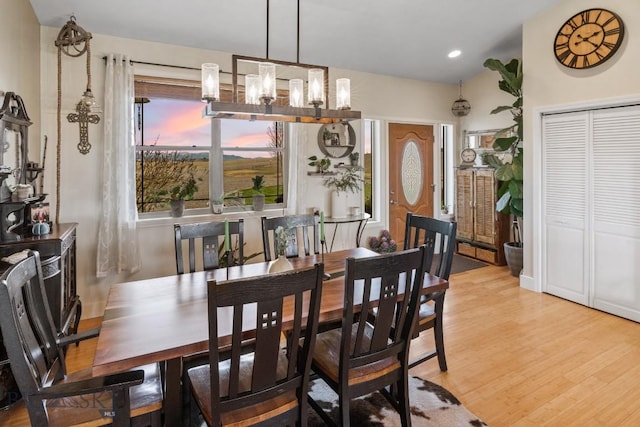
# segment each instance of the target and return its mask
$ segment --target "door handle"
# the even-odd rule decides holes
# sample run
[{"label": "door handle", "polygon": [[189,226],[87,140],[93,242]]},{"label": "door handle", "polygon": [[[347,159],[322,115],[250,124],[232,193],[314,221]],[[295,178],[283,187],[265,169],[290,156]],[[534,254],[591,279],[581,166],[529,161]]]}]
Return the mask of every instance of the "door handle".
[{"label": "door handle", "polygon": [[389,204],[391,205],[398,204],[398,202],[394,200],[390,200]]}]

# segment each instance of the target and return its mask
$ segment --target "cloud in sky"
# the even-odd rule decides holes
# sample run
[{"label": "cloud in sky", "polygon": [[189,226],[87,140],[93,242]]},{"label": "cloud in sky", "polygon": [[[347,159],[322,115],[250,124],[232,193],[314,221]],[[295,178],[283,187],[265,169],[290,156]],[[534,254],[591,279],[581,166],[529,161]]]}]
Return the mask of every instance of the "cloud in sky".
[{"label": "cloud in sky", "polygon": [[[149,103],[143,105],[144,111],[144,133],[145,145],[168,145],[189,147],[190,146],[206,146],[210,145],[211,119],[202,117],[203,104],[199,102],[169,99],[161,99],[155,98]],[[267,129],[274,122],[264,121],[223,120],[222,127],[222,133],[223,147],[257,147],[266,145],[269,140]],[[269,157],[270,153],[241,151],[233,153],[244,157]]]}]

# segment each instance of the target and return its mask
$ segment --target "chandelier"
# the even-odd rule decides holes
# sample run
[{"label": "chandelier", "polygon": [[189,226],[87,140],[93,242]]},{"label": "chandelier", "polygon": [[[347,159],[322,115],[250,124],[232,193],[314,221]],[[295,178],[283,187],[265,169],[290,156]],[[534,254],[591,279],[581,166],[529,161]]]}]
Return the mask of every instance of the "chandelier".
[{"label": "chandelier", "polygon": [[[205,117],[250,120],[271,120],[306,123],[333,123],[361,119],[361,112],[351,110],[350,91],[350,80],[345,78],[336,79],[336,109],[322,108],[323,104],[328,107],[329,93],[329,67],[300,63],[299,58],[299,13],[300,1],[297,2],[298,12],[298,47],[297,62],[292,62],[269,59],[269,0],[267,0],[267,50],[266,58],[232,55],[231,88],[230,100],[221,98],[220,75],[219,65],[212,63],[201,64],[202,101],[206,101]],[[286,87],[278,87],[277,67],[290,67],[307,72],[306,106],[304,92],[304,80],[300,78],[289,79]],[[241,65],[257,68],[257,73],[243,73],[238,72]],[[239,84],[240,74],[244,77],[244,87]]]}]

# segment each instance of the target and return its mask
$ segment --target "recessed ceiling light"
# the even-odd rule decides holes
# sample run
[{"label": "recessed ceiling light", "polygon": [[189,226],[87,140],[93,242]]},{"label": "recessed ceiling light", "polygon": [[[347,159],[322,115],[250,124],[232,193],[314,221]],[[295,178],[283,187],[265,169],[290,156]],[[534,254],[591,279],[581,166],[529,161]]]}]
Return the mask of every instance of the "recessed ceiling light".
[{"label": "recessed ceiling light", "polygon": [[460,56],[461,52],[460,50],[452,50],[448,55],[449,58],[455,58],[459,56]]}]

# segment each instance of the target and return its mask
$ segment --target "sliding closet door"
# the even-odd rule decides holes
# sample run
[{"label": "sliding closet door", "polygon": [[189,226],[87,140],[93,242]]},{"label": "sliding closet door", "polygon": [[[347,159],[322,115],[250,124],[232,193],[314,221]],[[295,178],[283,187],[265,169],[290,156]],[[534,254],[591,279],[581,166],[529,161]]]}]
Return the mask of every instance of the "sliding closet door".
[{"label": "sliding closet door", "polygon": [[587,144],[589,136],[587,131],[588,113],[568,113],[543,117],[543,216],[543,290],[547,292],[581,304],[588,305],[589,291],[588,259],[587,184],[588,155]]},{"label": "sliding closet door", "polygon": [[593,197],[592,223],[593,307],[640,322],[640,106],[593,111],[592,116],[592,173],[591,184]]}]

